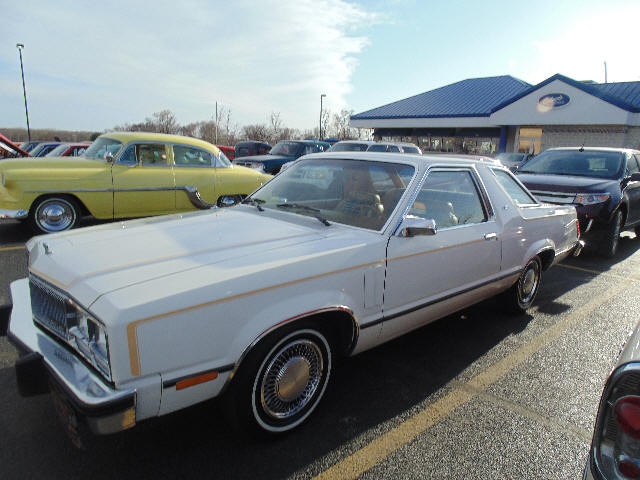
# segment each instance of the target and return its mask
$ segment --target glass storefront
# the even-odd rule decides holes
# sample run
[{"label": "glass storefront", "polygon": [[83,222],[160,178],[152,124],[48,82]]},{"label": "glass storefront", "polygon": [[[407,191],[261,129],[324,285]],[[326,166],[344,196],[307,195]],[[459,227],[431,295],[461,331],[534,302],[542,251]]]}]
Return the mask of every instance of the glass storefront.
[{"label": "glass storefront", "polygon": [[542,139],[542,127],[521,127],[518,132],[517,143],[517,153],[529,153],[537,155],[541,151]]}]

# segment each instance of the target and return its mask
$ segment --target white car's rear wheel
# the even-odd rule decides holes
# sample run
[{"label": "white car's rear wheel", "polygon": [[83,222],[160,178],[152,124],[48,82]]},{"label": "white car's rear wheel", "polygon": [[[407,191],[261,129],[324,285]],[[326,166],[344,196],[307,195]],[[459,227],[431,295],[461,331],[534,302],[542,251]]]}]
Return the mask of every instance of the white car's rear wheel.
[{"label": "white car's rear wheel", "polygon": [[525,313],[532,305],[537,295],[541,282],[542,265],[539,257],[536,256],[527,262],[520,275],[516,283],[505,293],[508,309],[515,313]]}]

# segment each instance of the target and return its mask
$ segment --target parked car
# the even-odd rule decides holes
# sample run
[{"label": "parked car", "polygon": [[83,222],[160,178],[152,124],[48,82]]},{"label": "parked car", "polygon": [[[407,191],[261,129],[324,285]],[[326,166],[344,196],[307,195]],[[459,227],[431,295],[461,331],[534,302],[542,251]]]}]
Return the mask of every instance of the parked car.
[{"label": "parked car", "polygon": [[368,147],[367,151],[376,152],[408,153],[409,154],[422,154],[422,151],[416,145],[408,143],[397,143],[379,142],[375,142]]},{"label": "parked car", "polygon": [[495,155],[495,159],[499,160],[501,163],[512,171],[515,171],[519,168],[530,159],[535,155],[527,153],[513,153],[503,152]]},{"label": "parked car", "polygon": [[40,141],[29,141],[23,143],[19,145],[21,149],[27,152],[29,152],[39,144],[43,142]]},{"label": "parked car", "polygon": [[235,157],[235,148],[230,146],[218,145],[216,145],[229,160],[233,160]]},{"label": "parked car", "polygon": [[606,381],[601,398],[588,459],[584,471],[583,480],[619,480],[640,478],[640,325],[636,325],[619,356],[615,367]]},{"label": "parked car", "polygon": [[358,151],[365,151],[372,145],[376,143],[373,141],[347,140],[344,140],[333,144],[327,151],[330,152]]},{"label": "parked car", "polygon": [[29,153],[24,150],[17,144],[13,142],[4,135],[0,133],[0,160],[7,158],[24,157],[30,156]]},{"label": "parked car", "polygon": [[36,233],[49,233],[73,228],[84,213],[102,219],[128,218],[165,214],[234,204],[268,180],[270,176],[250,169],[232,166],[216,147],[206,142],[188,137],[137,132],[115,132],[101,135],[84,153],[83,157],[72,158],[16,159],[0,161],[0,219],[9,218],[26,220]]},{"label": "parked car", "polygon": [[503,304],[518,313],[531,308],[542,281],[542,272],[578,248],[576,211],[572,206],[552,208],[540,204],[506,168],[468,160],[432,159],[407,155],[338,152],[309,155],[277,176],[233,208],[105,225],[29,240],[29,278],[11,283],[13,304],[8,337],[23,353],[15,368],[20,392],[41,393],[49,388],[65,406],[65,421],[85,420],[95,433],[108,433],[128,428],[147,418],[169,413],[220,395],[228,418],[246,430],[260,435],[284,433],[302,424],[319,404],[329,382],[336,357],[354,355],[494,295],[503,294]]},{"label": "parked car", "polygon": [[90,144],[91,143],[85,142],[87,143],[64,143],[59,145],[43,156],[48,157],[62,157],[71,156],[75,157],[80,156],[84,153]]},{"label": "parked car", "polygon": [[452,153],[446,152],[428,152],[423,155],[425,155],[449,158],[463,158],[468,159],[499,166],[504,165],[498,160],[485,155],[461,154]]},{"label": "parked car", "polygon": [[234,165],[240,165],[261,171],[273,175],[277,174],[285,163],[293,161],[303,155],[320,152],[324,152],[330,148],[330,144],[324,142],[313,140],[285,140],[277,143],[267,154],[248,157],[237,157],[234,161]]},{"label": "parked car", "polygon": [[44,157],[48,153],[59,146],[62,142],[41,142],[37,145],[29,152],[32,157]]},{"label": "parked car", "polygon": [[549,149],[533,158],[517,171],[518,177],[540,201],[563,205],[574,205],[577,209],[581,232],[587,244],[592,243],[604,257],[614,257],[618,246],[620,233],[624,230],[634,230],[640,235],[640,151],[618,148],[574,147]]},{"label": "parked car", "polygon": [[269,143],[254,141],[244,141],[242,142],[238,142],[235,146],[235,158],[242,157],[258,155],[263,155],[268,154],[272,147]]}]

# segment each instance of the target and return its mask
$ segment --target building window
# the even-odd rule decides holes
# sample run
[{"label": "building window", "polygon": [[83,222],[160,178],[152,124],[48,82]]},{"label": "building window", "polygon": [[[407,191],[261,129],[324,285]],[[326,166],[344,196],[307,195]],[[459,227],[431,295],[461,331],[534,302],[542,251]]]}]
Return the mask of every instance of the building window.
[{"label": "building window", "polygon": [[521,127],[519,130],[517,146],[518,144],[517,152],[522,153],[538,154],[541,150],[541,146],[542,128],[536,127]]}]

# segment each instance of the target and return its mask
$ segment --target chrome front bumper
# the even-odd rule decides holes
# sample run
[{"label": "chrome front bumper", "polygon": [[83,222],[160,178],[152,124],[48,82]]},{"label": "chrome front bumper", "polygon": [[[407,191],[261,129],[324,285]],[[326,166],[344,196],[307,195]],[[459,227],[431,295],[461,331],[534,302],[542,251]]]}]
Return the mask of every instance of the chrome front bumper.
[{"label": "chrome front bumper", "polygon": [[28,210],[12,210],[0,209],[0,219],[23,219],[27,218],[28,214]]},{"label": "chrome front bumper", "polygon": [[16,375],[20,392],[26,396],[48,392],[50,385],[57,395],[61,396],[80,418],[84,419],[94,434],[102,434],[112,433],[136,426],[136,389],[117,390],[103,380],[81,360],[34,325],[32,317],[28,279],[23,279],[11,283],[11,294],[13,305],[7,334],[10,340],[21,352],[21,357],[16,363]]}]

